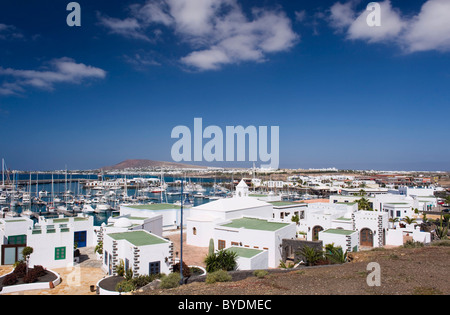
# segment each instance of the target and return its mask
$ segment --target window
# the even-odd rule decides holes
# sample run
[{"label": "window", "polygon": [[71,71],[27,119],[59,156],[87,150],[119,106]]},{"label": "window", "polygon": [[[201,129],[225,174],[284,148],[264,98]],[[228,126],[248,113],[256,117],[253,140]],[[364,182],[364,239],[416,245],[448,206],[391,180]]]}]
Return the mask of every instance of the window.
[{"label": "window", "polygon": [[26,244],[26,235],[15,235],[13,236],[9,236],[8,239],[8,244],[13,245],[22,244]]},{"label": "window", "polygon": [[197,230],[194,226],[193,231],[193,235],[197,235]]},{"label": "window", "polygon": [[149,272],[150,276],[152,274],[159,274],[160,272],[160,262],[158,261],[154,262],[149,263]]},{"label": "window", "polygon": [[218,250],[224,249],[226,246],[226,242],[223,240],[218,240]]},{"label": "window", "polygon": [[66,247],[57,247],[59,248],[55,248],[55,260],[62,260],[66,259]]}]

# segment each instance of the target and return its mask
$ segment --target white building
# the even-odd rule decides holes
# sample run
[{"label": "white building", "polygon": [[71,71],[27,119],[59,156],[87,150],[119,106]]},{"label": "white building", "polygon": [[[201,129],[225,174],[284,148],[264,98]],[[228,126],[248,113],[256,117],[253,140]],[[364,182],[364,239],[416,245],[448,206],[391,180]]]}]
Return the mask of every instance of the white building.
[{"label": "white building", "polygon": [[245,217],[237,218],[223,222],[215,226],[213,233],[213,237],[215,244],[215,248],[219,249],[224,249],[232,246],[253,249],[264,250],[268,252],[268,265],[271,269],[277,267],[282,257],[281,247],[282,239],[291,239],[295,238],[296,228],[294,223],[288,223],[276,222],[272,220],[250,217]]},{"label": "white building", "polygon": [[319,232],[319,240],[322,241],[324,246],[329,244],[333,244],[337,247],[340,246],[344,251],[351,252],[355,252],[359,250],[359,239],[357,231],[341,229],[327,229],[327,230]]},{"label": "white building", "polygon": [[[124,216],[128,215],[132,217],[153,217],[156,215],[162,215],[163,219],[162,224],[164,229],[170,229],[178,227],[181,223],[181,210],[180,206],[172,204],[164,203],[156,203],[158,204],[136,205],[120,205],[120,215]],[[183,219],[189,216],[190,208],[183,208]]]},{"label": "white building", "polygon": [[[267,251],[267,256],[263,253],[254,259],[256,261],[262,257],[268,257],[267,265],[270,267],[277,267],[281,258],[281,251],[280,246],[283,238],[294,238],[296,231],[295,223],[287,223],[273,219],[273,205],[264,201],[259,200],[259,198],[249,197],[248,187],[243,180],[236,187],[235,197],[231,198],[220,199],[215,201],[192,208],[190,212],[190,216],[186,219],[187,239],[187,244],[202,247],[208,247],[210,239],[214,239],[215,249],[225,249],[229,247],[234,247]],[[245,268],[253,263],[247,262]]]},{"label": "white building", "polygon": [[125,270],[131,269],[134,275],[145,275],[163,273],[168,274],[172,272],[173,258],[173,243],[163,238],[146,231],[141,230],[139,231],[129,231],[125,232],[108,234],[104,236],[103,247],[102,269],[110,275],[116,275],[116,266],[123,260]]},{"label": "white building", "polygon": [[7,218],[0,219],[0,265],[11,265],[20,259],[22,259],[22,249],[26,246],[27,242],[27,234],[29,229],[33,227],[33,222],[31,219],[24,217],[13,217]]},{"label": "white building", "polygon": [[24,247],[28,246],[33,248],[33,253],[30,257],[30,265],[41,265],[47,268],[60,268],[73,266],[74,260],[74,248],[76,244],[79,247],[93,246],[97,243],[93,225],[93,217],[79,215],[81,216],[68,218],[61,216],[59,218],[47,219],[40,217],[38,223],[33,224],[33,220],[24,217],[4,219],[0,220],[0,244],[2,245],[1,256],[1,264],[10,265],[23,258],[21,252]]},{"label": "white building", "polygon": [[188,245],[204,247],[208,247],[210,238],[213,237],[214,229],[216,225],[224,221],[237,218],[244,216],[250,216],[268,219],[272,219],[273,214],[272,205],[257,198],[248,197],[248,187],[242,180],[236,189],[236,196],[232,198],[225,198],[210,202],[190,209],[190,215],[186,218],[187,240]]},{"label": "white building", "polygon": [[36,225],[27,231],[27,243],[26,245],[33,248],[33,254],[31,254],[29,262],[30,266],[41,265],[46,268],[63,268],[72,267],[74,264],[74,234],[73,227],[69,225],[53,225],[47,224],[42,226]]},{"label": "white building", "polygon": [[250,270],[267,269],[269,268],[268,263],[268,251],[266,250],[253,249],[241,247],[237,247],[233,246],[226,249],[232,251],[237,254],[237,261],[236,259],[237,266],[236,270]]},{"label": "white building", "polygon": [[162,224],[163,220],[163,215],[162,214],[158,215],[154,215],[150,217],[134,217],[130,215],[126,215],[115,217],[109,217],[107,225],[102,225],[102,230],[104,234],[121,232],[137,230],[144,230],[153,234],[160,236],[162,236],[163,232]]},{"label": "white building", "polygon": [[70,227],[70,228],[74,234],[74,244],[77,248],[81,248],[95,246],[97,243],[97,239],[96,234],[94,230],[93,216],[82,214],[77,215],[79,216],[73,217],[65,217],[64,215],[60,215],[58,218],[45,218],[41,216],[38,221],[37,226],[43,227],[48,225],[57,228],[65,228]]}]

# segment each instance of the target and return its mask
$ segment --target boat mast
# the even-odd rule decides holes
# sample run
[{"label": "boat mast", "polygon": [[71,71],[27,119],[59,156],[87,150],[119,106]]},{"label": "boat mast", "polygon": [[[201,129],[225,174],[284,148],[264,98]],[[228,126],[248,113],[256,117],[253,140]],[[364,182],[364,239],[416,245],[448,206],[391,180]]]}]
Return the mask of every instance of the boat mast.
[{"label": "boat mast", "polygon": [[3,188],[5,184],[4,172],[5,166],[4,168],[5,162],[4,164],[4,160],[2,157],[2,184]]}]

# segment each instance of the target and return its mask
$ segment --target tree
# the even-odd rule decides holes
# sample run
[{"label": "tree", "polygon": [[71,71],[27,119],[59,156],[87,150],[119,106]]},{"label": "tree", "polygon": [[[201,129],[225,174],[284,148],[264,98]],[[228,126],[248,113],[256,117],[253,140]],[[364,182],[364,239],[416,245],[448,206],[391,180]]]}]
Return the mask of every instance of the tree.
[{"label": "tree", "polygon": [[32,247],[31,247],[28,246],[24,248],[22,252],[23,259],[26,261],[27,271],[28,274],[28,270],[29,260],[30,256],[33,252],[34,251]]},{"label": "tree", "polygon": [[399,222],[399,218],[397,217],[393,218],[389,218],[389,222],[392,223],[392,227],[394,227],[396,222]]},{"label": "tree", "polygon": [[305,246],[299,250],[297,254],[303,257],[304,261],[305,262],[307,266],[312,266],[318,262],[319,260],[323,259],[323,251],[306,245],[307,246]]},{"label": "tree", "polygon": [[334,244],[327,244],[325,247],[325,257],[330,261],[333,263],[338,264],[342,264],[346,262],[347,262],[347,251],[344,252],[341,246],[339,246],[335,247]]},{"label": "tree", "polygon": [[358,200],[357,199],[358,206],[358,210],[365,210],[372,211],[369,200],[364,197]]},{"label": "tree", "polygon": [[405,222],[409,225],[417,222],[415,218],[411,218],[408,216],[407,216],[402,220]]},{"label": "tree", "polygon": [[449,195],[445,197],[445,202],[448,206],[450,203],[450,195]]},{"label": "tree", "polygon": [[293,222],[297,224],[295,225],[299,225],[299,221],[300,219],[298,214],[297,214],[293,216],[292,215],[291,220]]}]

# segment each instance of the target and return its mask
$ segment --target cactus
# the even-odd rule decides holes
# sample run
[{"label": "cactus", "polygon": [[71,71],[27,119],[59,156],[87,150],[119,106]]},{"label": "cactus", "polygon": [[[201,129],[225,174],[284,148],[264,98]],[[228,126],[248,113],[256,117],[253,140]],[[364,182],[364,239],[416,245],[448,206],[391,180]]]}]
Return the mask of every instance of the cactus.
[{"label": "cactus", "polygon": [[215,254],[214,253],[214,240],[211,238],[209,242],[209,255]]}]

